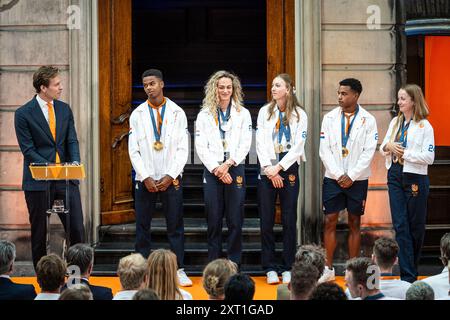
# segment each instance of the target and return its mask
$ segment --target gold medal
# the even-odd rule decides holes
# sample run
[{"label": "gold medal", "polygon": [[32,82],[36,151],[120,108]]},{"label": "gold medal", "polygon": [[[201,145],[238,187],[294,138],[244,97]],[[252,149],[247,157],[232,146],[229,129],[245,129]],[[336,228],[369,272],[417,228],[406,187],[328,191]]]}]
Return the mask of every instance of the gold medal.
[{"label": "gold medal", "polygon": [[349,153],[349,151],[346,147],[342,147],[342,154],[343,158],[347,157]]},{"label": "gold medal", "polygon": [[283,152],[283,146],[280,144],[276,144],[275,147],[275,153],[276,153],[278,154]]},{"label": "gold medal", "polygon": [[404,159],[402,158],[398,158],[398,162],[400,165],[404,165]]},{"label": "gold medal", "polygon": [[223,139],[222,142],[223,148],[224,150],[227,149],[227,143],[225,139]]},{"label": "gold medal", "polygon": [[162,150],[164,146],[162,142],[160,141],[156,141],[153,143],[153,147],[156,151],[160,151]]}]

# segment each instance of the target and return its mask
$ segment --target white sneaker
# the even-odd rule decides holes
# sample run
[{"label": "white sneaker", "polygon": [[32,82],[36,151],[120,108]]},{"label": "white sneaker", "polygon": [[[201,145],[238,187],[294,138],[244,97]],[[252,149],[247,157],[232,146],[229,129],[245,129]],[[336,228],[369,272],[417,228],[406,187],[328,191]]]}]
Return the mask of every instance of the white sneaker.
[{"label": "white sneaker", "polygon": [[268,273],[267,271],[267,283],[270,284],[278,284],[279,282],[279,280],[277,272],[273,271],[269,271]]},{"label": "white sneaker", "polygon": [[177,272],[179,283],[179,285],[183,287],[187,287],[192,286],[193,283],[192,282],[186,274],[184,270],[185,269],[179,269]]},{"label": "white sneaker", "polygon": [[285,284],[289,284],[291,280],[291,273],[290,271],[286,271],[282,273],[282,283]]},{"label": "white sneaker", "polygon": [[332,281],[336,280],[335,279],[335,269],[329,269],[328,266],[325,266],[323,273],[318,282],[318,283],[322,283]]}]

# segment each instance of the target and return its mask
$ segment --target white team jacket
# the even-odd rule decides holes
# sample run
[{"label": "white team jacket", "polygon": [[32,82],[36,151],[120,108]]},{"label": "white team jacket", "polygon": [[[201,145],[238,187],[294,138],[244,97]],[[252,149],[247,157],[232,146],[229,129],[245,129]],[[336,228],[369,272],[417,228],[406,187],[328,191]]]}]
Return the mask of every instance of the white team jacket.
[{"label": "white team jacket", "polygon": [[[210,172],[224,161],[224,151],[219,127],[215,120],[214,116],[207,110],[201,110],[198,115],[196,122],[195,145],[196,151],[201,161]],[[250,112],[243,106],[238,112],[233,102],[230,112],[231,129],[228,134],[231,138],[227,138],[228,148],[230,152],[230,158],[238,165],[244,161],[250,149],[252,141],[252,124]]]},{"label": "white team jacket", "polygon": [[[349,151],[348,160],[348,170],[347,175],[354,181],[368,179],[371,173],[370,166],[373,157],[377,146],[378,137],[376,121],[372,115],[359,105],[359,111],[354,121],[346,147]],[[343,165],[341,127],[341,120],[342,114],[341,107],[337,107],[325,115],[322,122],[319,153],[325,168],[325,177],[336,180],[345,173]]]},{"label": "white team jacket", "polygon": [[[428,165],[433,164],[435,155],[434,152],[435,148],[434,141],[434,132],[432,127],[428,120],[424,119],[419,122],[411,121],[407,134],[407,143],[403,158],[404,160],[403,172],[415,173],[417,174],[426,175],[428,170]],[[387,169],[391,168],[392,160],[391,152],[384,152],[383,147],[390,141],[392,134],[397,134],[393,131],[398,117],[394,117],[391,121],[385,137],[380,147],[380,151],[386,158],[385,164]]]},{"label": "white team jacket", "polygon": [[[261,168],[272,165],[272,160],[277,160],[273,139],[273,133],[277,122],[279,118],[279,112],[278,108],[275,108],[273,116],[268,121],[268,105],[265,105],[260,109],[257,120],[256,143],[256,149]],[[291,131],[291,143],[292,147],[279,163],[285,171],[296,161],[299,165],[301,160],[306,162],[304,147],[307,135],[307,115],[300,107],[296,107],[300,117],[299,121],[297,121],[296,114],[293,113],[289,123]]]},{"label": "white team jacket", "polygon": [[[166,97],[166,107],[163,126],[163,136],[161,140],[164,144],[163,154],[164,162],[164,172],[174,179],[181,174],[188,159],[188,142],[187,119],[184,111],[175,103]],[[155,140],[149,108],[147,102],[144,102],[133,111],[130,117],[130,131],[128,143],[131,162],[136,173],[136,181],[142,181],[149,177],[154,175],[153,156],[156,151],[152,148]]]}]

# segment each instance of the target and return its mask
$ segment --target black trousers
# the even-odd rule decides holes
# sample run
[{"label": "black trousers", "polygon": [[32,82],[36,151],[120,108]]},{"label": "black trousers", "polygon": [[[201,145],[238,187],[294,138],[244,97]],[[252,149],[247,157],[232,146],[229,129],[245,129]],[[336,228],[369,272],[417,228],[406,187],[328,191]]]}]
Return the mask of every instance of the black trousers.
[{"label": "black trousers", "polygon": [[[47,195],[47,191],[25,191],[25,198],[29,214],[29,219],[31,226],[31,240],[33,264],[35,268],[41,257],[46,255],[46,239],[47,227],[46,222],[47,216],[46,212],[49,208],[49,203]],[[83,215],[80,194],[78,185],[71,183],[69,185],[69,193],[70,239],[70,246],[84,241],[84,234]],[[65,182],[49,182],[50,186],[50,206],[55,199],[60,199],[65,201]],[[64,213],[59,213],[59,217],[66,230],[66,217]]]},{"label": "black trousers", "polygon": [[243,164],[229,168],[229,173],[234,181],[228,185],[222,182],[205,168],[203,176],[203,187],[207,218],[208,228],[207,234],[208,242],[208,260],[212,261],[222,256],[222,230],[223,218],[225,217],[228,229],[227,246],[227,257],[238,265],[241,265],[242,244],[242,228],[244,217],[245,185],[245,168]]},{"label": "black trousers", "polygon": [[140,253],[146,258],[151,254],[151,224],[152,218],[156,210],[156,203],[159,194],[163,207],[163,211],[166,219],[167,231],[167,235],[171,251],[173,251],[177,257],[178,268],[184,268],[184,233],[183,210],[183,193],[181,177],[177,177],[178,185],[170,185],[165,192],[149,192],[143,183],[138,181],[136,182],[135,199],[136,227],[136,241],[135,248],[136,252]]},{"label": "black trousers", "polygon": [[396,240],[399,246],[399,254],[398,252],[401,279],[412,283],[417,280],[418,274],[418,268],[425,232],[427,213],[427,203],[429,192],[429,179],[427,175],[422,175],[410,173],[403,173],[403,166],[393,163],[388,172],[388,188],[392,221],[396,236]]},{"label": "black trousers", "polygon": [[[262,254],[261,258],[262,266],[265,272],[273,271],[281,273],[290,270],[295,258],[296,246],[297,205],[299,190],[299,185],[298,164],[294,163],[288,170],[279,173],[283,179],[283,188],[277,189],[274,187],[270,179],[263,175],[260,176],[258,182],[258,208],[260,219],[262,247]],[[275,205],[277,194],[280,196],[280,201],[283,231],[283,246],[282,261],[278,261],[275,257],[275,238],[273,230],[275,219]]]}]

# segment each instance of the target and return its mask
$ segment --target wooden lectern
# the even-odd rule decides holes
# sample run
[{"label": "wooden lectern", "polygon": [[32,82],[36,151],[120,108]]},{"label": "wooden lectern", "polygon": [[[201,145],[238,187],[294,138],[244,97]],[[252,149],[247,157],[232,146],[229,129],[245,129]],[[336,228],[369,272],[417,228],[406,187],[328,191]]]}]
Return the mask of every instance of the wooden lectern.
[{"label": "wooden lectern", "polygon": [[[69,190],[69,186],[70,180],[83,180],[86,176],[83,164],[73,163],[68,163],[56,164],[52,163],[44,164],[39,164],[33,163],[29,166],[33,179],[47,181],[47,192],[46,192],[48,204],[47,217],[47,223],[46,246],[47,254],[50,254],[50,218],[52,213],[55,214],[64,213],[65,215],[66,226],[65,231],[65,244],[63,247],[63,258],[64,258],[70,245],[70,233]],[[59,203],[57,199],[52,206],[51,202],[50,181],[61,181],[65,180],[65,202]]]}]

